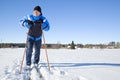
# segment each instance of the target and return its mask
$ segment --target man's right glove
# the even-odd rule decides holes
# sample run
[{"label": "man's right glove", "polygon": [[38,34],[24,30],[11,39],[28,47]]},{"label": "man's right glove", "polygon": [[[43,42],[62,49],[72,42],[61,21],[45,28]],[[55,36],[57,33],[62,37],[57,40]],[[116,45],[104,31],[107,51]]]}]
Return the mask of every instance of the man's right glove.
[{"label": "man's right glove", "polygon": [[33,22],[29,20],[25,20],[23,23],[23,26],[29,28],[33,25]]}]

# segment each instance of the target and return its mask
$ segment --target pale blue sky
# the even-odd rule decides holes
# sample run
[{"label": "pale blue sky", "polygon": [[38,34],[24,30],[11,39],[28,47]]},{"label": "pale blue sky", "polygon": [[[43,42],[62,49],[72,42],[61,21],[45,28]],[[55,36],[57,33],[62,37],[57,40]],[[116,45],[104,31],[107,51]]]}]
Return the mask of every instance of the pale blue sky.
[{"label": "pale blue sky", "polygon": [[31,14],[32,14],[33,8],[38,5],[41,6],[43,14],[48,20],[50,23],[51,27],[50,31],[46,32],[45,33],[46,42],[49,43],[58,43],[56,42],[65,43],[70,43],[73,39],[75,42],[76,43],[81,43],[85,44],[90,43],[106,43],[110,41],[113,41],[120,42],[120,36],[119,38],[120,30],[120,0],[11,0],[1,0],[0,3],[0,40],[2,40],[2,42],[9,42],[14,43],[25,42],[26,38],[27,29],[22,27],[19,23],[19,20],[26,15]]}]

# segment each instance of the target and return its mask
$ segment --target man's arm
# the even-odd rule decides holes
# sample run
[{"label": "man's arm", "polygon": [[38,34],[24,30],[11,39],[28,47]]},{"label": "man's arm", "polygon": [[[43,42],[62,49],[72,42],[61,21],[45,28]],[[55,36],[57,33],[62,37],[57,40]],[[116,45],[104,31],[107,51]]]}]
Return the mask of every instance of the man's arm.
[{"label": "man's arm", "polygon": [[42,30],[48,31],[50,28],[50,26],[48,20],[44,17],[42,17],[43,22],[42,25]]},{"label": "man's arm", "polygon": [[32,25],[32,21],[28,20],[28,16],[23,17],[20,21],[20,24],[24,27],[30,28]]}]

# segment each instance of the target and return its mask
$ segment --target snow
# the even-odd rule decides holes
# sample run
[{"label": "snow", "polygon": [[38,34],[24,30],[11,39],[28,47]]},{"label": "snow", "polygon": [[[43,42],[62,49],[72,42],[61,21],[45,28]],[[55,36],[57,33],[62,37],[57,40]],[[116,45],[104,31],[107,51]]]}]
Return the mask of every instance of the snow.
[{"label": "snow", "polygon": [[[48,49],[48,53],[50,65],[51,67],[51,71],[48,71],[48,70],[45,53],[44,49],[42,49],[41,52],[41,59],[39,64],[40,68],[40,71],[44,77],[44,80],[120,80],[120,56],[120,49],[78,49],[74,50],[66,49]],[[24,49],[22,48],[7,48],[3,49],[0,49],[0,80],[26,80],[26,74],[24,69],[25,67],[25,60],[24,62],[22,74],[19,73],[20,66]],[[35,79],[32,80],[40,80],[38,79],[38,75],[34,69],[31,72],[31,77],[35,78]]]}]

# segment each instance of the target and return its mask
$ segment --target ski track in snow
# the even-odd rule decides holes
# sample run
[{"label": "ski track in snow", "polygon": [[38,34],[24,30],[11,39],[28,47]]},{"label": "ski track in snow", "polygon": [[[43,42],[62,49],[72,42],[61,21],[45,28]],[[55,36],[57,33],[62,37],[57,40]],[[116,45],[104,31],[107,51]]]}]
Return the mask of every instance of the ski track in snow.
[{"label": "ski track in snow", "polygon": [[[49,49],[48,52],[50,62],[51,70],[52,71],[48,71],[47,64],[45,58],[44,50],[41,50],[41,61],[39,64],[40,68],[40,72],[41,72],[44,78],[44,80],[120,80],[120,76],[119,78],[120,72],[120,60],[119,56],[120,50],[98,50],[92,49],[94,50],[86,49],[78,49],[74,51],[75,50],[59,49],[53,49],[55,50]],[[18,48],[13,49],[7,48],[9,49],[0,49],[0,66],[1,64],[0,71],[1,69],[0,76],[0,80],[26,80],[27,76],[26,77],[25,66],[25,60],[24,63],[22,73],[22,74],[19,73],[20,65],[21,65],[21,61],[24,49],[16,49]],[[38,76],[35,72],[35,70],[32,70],[31,73],[32,80],[39,80],[38,77]],[[32,60],[33,62],[33,58],[32,56]],[[113,54],[114,52],[114,56]],[[107,77],[108,76],[110,77]]]},{"label": "ski track in snow", "polygon": [[[44,76],[44,80],[88,80],[84,78],[85,77],[79,76],[79,77],[72,74],[73,75],[69,75],[69,73],[63,70],[61,70],[58,68],[51,67],[51,71],[49,72],[47,68],[48,67],[41,67],[40,70],[43,76]],[[22,74],[19,73],[20,64],[18,64],[14,63],[16,64],[11,67],[8,66],[4,68],[4,74],[2,75],[4,75],[1,80],[26,80],[27,76],[26,78],[26,72],[24,70],[24,66],[23,69]],[[40,75],[36,75],[34,70],[31,71],[31,76],[32,80],[39,80],[38,76]]]},{"label": "ski track in snow", "polygon": [[[68,72],[67,72],[58,68],[52,67],[51,66],[51,71],[49,72],[47,67],[41,67],[40,70],[44,78],[44,80],[87,80],[87,79],[81,76],[77,76],[72,74],[71,76]],[[26,78],[26,73],[24,69],[26,67],[23,67],[23,70],[21,75],[19,72],[20,64],[18,64],[14,63],[16,64],[11,67],[8,66],[4,68],[4,75],[3,73],[4,76],[0,79],[3,80],[26,80],[27,76]],[[39,80],[39,75],[37,75],[35,70],[33,69],[31,72],[31,79],[34,80]],[[18,63],[20,63],[19,61]],[[44,66],[46,66],[45,64]]]}]

